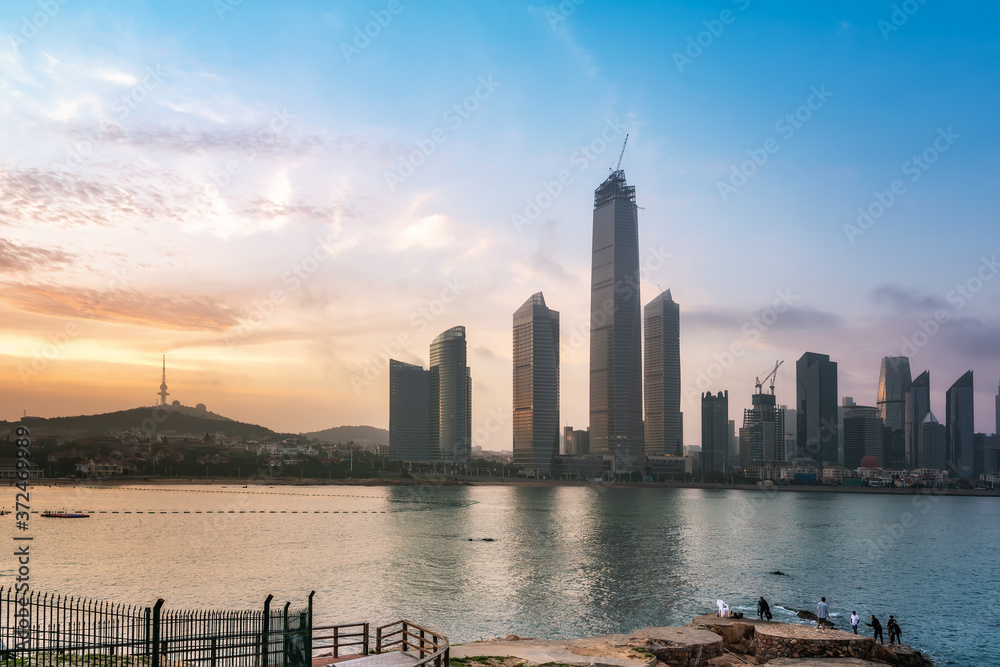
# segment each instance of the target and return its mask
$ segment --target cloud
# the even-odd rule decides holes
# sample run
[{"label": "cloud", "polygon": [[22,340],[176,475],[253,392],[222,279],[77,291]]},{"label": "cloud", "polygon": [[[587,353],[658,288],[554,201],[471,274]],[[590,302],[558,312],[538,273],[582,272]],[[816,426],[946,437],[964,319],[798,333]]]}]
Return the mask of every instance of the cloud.
[{"label": "cloud", "polygon": [[897,313],[924,313],[947,307],[946,301],[942,297],[932,294],[919,293],[916,289],[892,285],[884,285],[876,288],[871,292],[870,299],[877,304],[885,305],[895,309]]},{"label": "cloud", "polygon": [[0,298],[17,310],[55,317],[93,320],[111,323],[172,330],[221,332],[236,324],[237,320],[230,305],[211,297],[144,293],[134,290],[98,290],[78,287],[3,283]]},{"label": "cloud", "polygon": [[36,247],[18,245],[0,238],[0,273],[25,273],[54,268],[69,264],[73,261],[74,255],[60,251]]}]

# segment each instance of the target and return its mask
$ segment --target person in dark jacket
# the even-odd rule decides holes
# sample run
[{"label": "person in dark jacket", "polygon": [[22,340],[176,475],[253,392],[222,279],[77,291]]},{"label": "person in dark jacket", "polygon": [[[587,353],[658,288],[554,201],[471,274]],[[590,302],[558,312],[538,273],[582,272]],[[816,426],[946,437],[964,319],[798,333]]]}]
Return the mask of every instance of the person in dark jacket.
[{"label": "person in dark jacket", "polygon": [[899,625],[892,615],[890,615],[887,625],[888,632],[891,646],[895,642],[901,645],[901,630]]},{"label": "person in dark jacket", "polygon": [[873,628],[873,639],[877,638],[880,643],[884,644],[882,628],[881,624],[877,618],[873,615],[871,615],[871,623],[866,623],[866,625]]},{"label": "person in dark jacket", "polygon": [[766,615],[767,620],[772,620],[772,614],[770,610],[769,605],[765,599],[761,596],[758,602],[758,614],[760,619],[763,620]]}]

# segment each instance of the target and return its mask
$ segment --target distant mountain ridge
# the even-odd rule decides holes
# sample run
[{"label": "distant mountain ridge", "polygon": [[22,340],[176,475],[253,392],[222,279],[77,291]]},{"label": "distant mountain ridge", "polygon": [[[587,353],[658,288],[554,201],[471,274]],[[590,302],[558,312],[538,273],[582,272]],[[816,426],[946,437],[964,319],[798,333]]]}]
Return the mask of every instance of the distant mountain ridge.
[{"label": "distant mountain ridge", "polygon": [[364,425],[349,425],[330,428],[319,431],[299,434],[301,437],[312,438],[327,442],[348,442],[352,441],[358,444],[388,444],[388,437],[389,433],[387,429]]},{"label": "distant mountain ridge", "polygon": [[124,431],[130,431],[139,436],[145,434],[154,435],[166,432],[193,433],[223,433],[228,436],[250,439],[280,439],[282,435],[262,426],[236,421],[214,413],[184,406],[158,406],[136,408],[100,414],[49,418],[27,416],[16,422],[0,422],[0,431],[12,431],[19,424],[26,425],[35,437],[54,435],[65,437],[80,437],[94,435],[119,435]]}]

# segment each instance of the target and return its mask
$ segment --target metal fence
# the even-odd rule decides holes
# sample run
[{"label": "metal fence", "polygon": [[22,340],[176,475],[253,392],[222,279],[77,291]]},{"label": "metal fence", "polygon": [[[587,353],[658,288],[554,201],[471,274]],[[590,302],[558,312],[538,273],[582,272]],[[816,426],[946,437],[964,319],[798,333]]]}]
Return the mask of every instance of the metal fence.
[{"label": "metal fence", "polygon": [[170,667],[181,664],[202,667],[231,666],[276,667],[309,665],[311,661],[313,592],[309,597],[308,607],[291,612],[289,602],[279,609],[271,608],[272,596],[267,597],[262,610],[221,610],[199,611],[163,609],[164,600],[160,599],[151,608],[34,592],[22,594],[15,588],[0,588],[0,666],[28,667],[36,665],[104,667],[127,666]]}]

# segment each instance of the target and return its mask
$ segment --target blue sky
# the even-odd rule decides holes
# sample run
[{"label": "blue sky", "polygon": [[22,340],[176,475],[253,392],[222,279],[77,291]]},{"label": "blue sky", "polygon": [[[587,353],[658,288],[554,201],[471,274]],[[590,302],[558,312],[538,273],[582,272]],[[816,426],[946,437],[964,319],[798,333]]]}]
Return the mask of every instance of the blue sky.
[{"label": "blue sky", "polygon": [[[438,332],[460,323],[468,328],[476,426],[510,410],[511,315],[536,290],[563,316],[562,421],[586,426],[591,196],[630,134],[622,165],[638,192],[644,302],[668,287],[681,306],[685,441],[700,443],[699,389],[728,389],[737,422],[759,376],[779,358],[778,401],[794,404],[794,362],[805,350],[828,353],[840,364],[840,394],[873,404],[881,356],[900,353],[917,336],[910,367],[931,370],[932,406],[943,420],[943,391],[970,367],[976,372],[976,429],[993,432],[993,398],[1000,378],[1000,284],[990,259],[998,252],[998,21],[1000,9],[990,3],[784,2],[573,3],[472,2],[268,3],[229,0],[165,3],[8,2],[0,12],[0,185],[0,341],[2,418],[104,411],[153,402],[161,353],[167,353],[174,398],[281,430],[312,430],[343,423],[387,424],[387,355],[426,365],[428,344]],[[745,326],[784,294],[793,306],[755,336]],[[510,421],[476,441],[488,449],[510,448]],[[742,350],[709,384],[695,384],[735,342]],[[856,228],[859,207],[877,212],[893,198],[866,229]],[[937,311],[944,323],[924,342],[919,333]],[[528,226],[511,221],[538,206]],[[934,162],[915,168],[911,158],[924,154]]]}]

